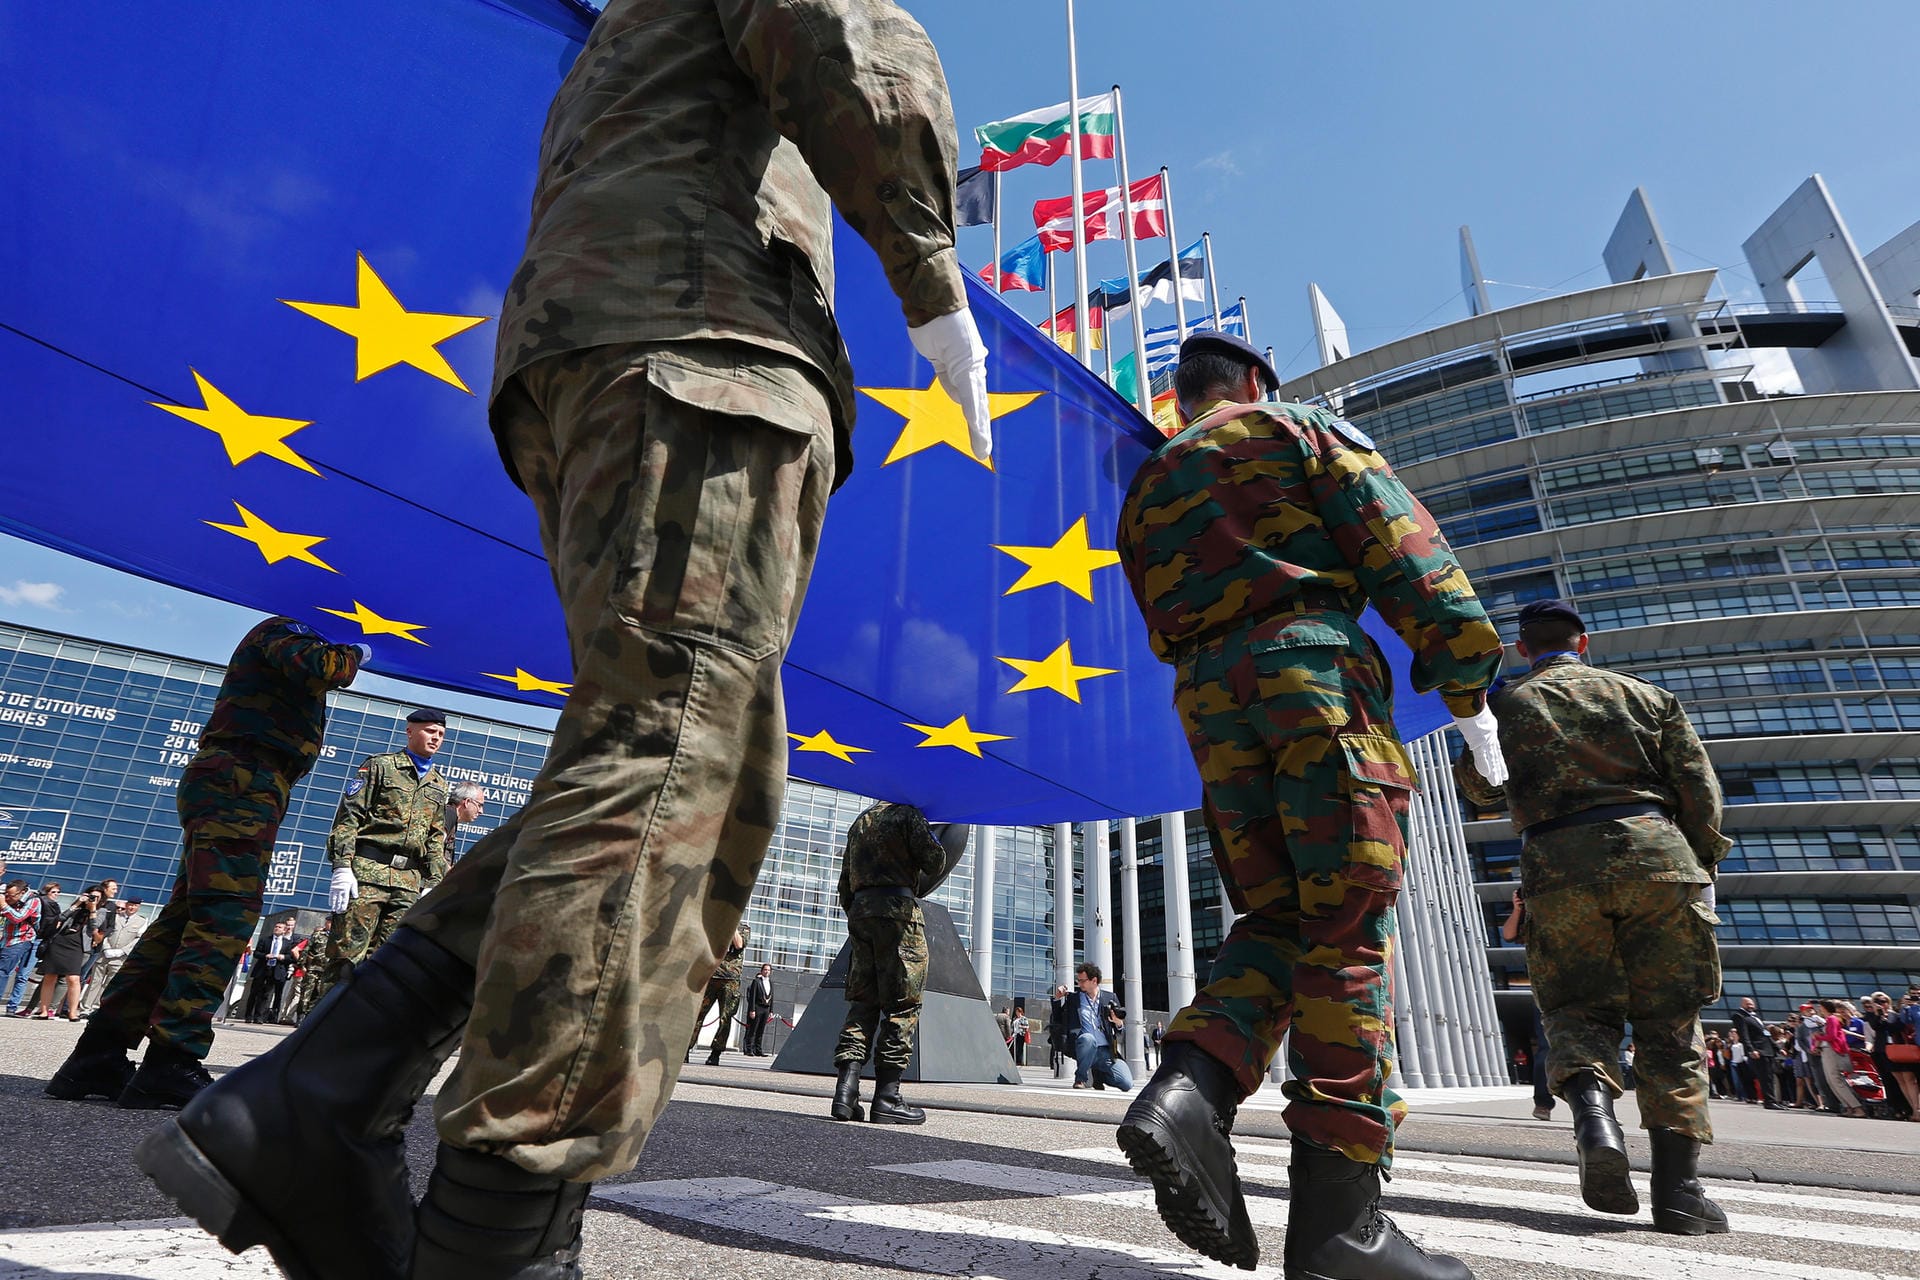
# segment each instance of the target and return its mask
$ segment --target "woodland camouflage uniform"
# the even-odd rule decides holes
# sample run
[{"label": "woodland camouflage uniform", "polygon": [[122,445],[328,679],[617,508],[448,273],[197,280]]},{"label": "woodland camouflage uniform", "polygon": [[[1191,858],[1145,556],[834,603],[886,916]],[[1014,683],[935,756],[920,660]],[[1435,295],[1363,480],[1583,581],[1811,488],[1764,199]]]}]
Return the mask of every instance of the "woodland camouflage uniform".
[{"label": "woodland camouflage uniform", "polygon": [[964,279],[953,248],[957,141],[942,67],[919,24],[887,0],[611,0],[557,94],[546,123],[525,258],[511,280],[501,314],[490,419],[507,468],[533,502],[568,629],[574,683],[527,805],[472,848],[406,920],[477,969],[475,999],[456,1068],[436,1099],[440,1135],[450,1145],[504,1156],[533,1174],[590,1180],[630,1169],[674,1085],[704,986],[738,926],[778,819],[788,754],[779,672],[812,567],[829,492],[851,470],[852,374],[832,313],[832,204],[876,253],[911,325],[963,309]]},{"label": "woodland camouflage uniform", "polygon": [[356,647],[329,643],[302,622],[275,616],[253,628],[234,651],[194,757],[183,771],[177,801],[185,838],[181,866],[168,901],[127,957],[94,1013],[94,1024],[115,1027],[129,1049],[147,1037],[204,1060],[212,1043],[212,1020],[257,922],[277,831],[294,786],[318,759],[326,722],[326,693],[352,683],[361,662]]},{"label": "woodland camouflage uniform", "polygon": [[1243,1097],[1256,1090],[1290,1027],[1287,1126],[1297,1137],[1362,1162],[1390,1164],[1393,1130],[1406,1108],[1389,1086],[1395,1056],[1388,971],[1415,773],[1392,724],[1391,674],[1357,618],[1370,602],[1412,650],[1415,689],[1439,690],[1455,716],[1477,714],[1498,664],[1501,645],[1467,579],[1433,520],[1362,433],[1322,410],[1291,404],[1214,402],[1150,457],[1133,479],[1117,530],[1118,550],[1157,655],[1175,667],[1175,702],[1201,775],[1214,855],[1238,918],[1217,954],[1208,983],[1167,1028],[1165,1043],[1191,1042],[1232,1070]]},{"label": "woodland camouflage uniform", "polygon": [[[1548,1039],[1548,1086],[1559,1093],[1571,1077],[1590,1070],[1617,1096],[1624,1090],[1617,1054],[1628,1022],[1632,1027],[1636,1089],[1643,1126],[1667,1128],[1706,1143],[1712,1140],[1699,1008],[1719,997],[1721,977],[1712,910],[1698,896],[1731,843],[1721,833],[1722,795],[1706,753],[1675,695],[1632,675],[1587,666],[1573,652],[1544,655],[1530,671],[1507,682],[1492,702],[1510,775],[1502,788],[1487,785],[1466,753],[1455,764],[1456,779],[1467,798],[1484,811],[1508,810],[1522,838],[1521,881],[1529,975]],[[1659,806],[1664,811],[1529,832],[1529,828],[1616,805]]]}]

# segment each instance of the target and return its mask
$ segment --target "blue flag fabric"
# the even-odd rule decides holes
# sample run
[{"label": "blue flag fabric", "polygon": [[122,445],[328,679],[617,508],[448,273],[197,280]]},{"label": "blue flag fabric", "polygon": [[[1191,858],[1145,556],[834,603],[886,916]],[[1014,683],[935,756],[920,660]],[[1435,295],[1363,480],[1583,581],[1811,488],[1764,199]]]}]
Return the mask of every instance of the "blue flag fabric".
[{"label": "blue flag fabric", "polygon": [[[0,240],[10,287],[0,297],[0,379],[10,391],[7,468],[0,470],[0,530],[169,584],[307,621],[333,639],[371,644],[376,671],[439,686],[557,705],[570,680],[564,634],[529,504],[503,475],[484,415],[496,307],[522,248],[540,131],[551,96],[592,19],[569,0],[336,0],[324,6],[268,0],[245,6],[137,8],[108,20],[81,6],[0,9],[0,104],[10,125],[0,156]],[[907,340],[899,308],[869,250],[841,227],[836,302],[862,392],[857,471],[836,498],[786,674],[794,775],[865,795],[915,801],[937,819],[1029,824],[1184,809],[1199,802],[1198,780],[1170,706],[1171,670],[1153,659],[1111,548],[1122,493],[1158,437],[1125,402],[975,281],[971,299],[989,349],[997,447],[992,470],[969,457],[958,417]],[[1439,701],[1402,695],[1400,725],[1411,735],[1445,722]],[[1405,691],[1406,651],[1390,642]]]},{"label": "blue flag fabric", "polygon": [[1004,251],[1000,260],[997,285],[1000,292],[1011,290],[1042,291],[1048,287],[1048,257],[1037,234]]}]

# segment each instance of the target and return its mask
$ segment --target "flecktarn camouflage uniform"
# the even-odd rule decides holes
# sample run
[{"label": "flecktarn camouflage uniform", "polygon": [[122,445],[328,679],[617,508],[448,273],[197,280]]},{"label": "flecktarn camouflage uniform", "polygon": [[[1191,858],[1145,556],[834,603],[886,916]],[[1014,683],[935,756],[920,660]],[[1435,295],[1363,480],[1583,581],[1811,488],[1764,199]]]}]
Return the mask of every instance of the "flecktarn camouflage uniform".
[{"label": "flecktarn camouflage uniform", "polygon": [[318,1001],[326,985],[325,976],[329,961],[332,920],[324,918],[310,937],[306,948],[301,955],[301,973],[290,996],[286,1002],[288,1012],[281,1020],[296,1022],[301,1021]]},{"label": "flecktarn camouflage uniform", "polygon": [[255,626],[236,647],[194,757],[183,772],[177,800],[185,839],[181,867],[167,903],[127,957],[102,998],[94,1020],[116,1028],[130,1049],[147,1036],[203,1060],[212,1045],[212,1019],[256,925],[262,902],[264,875],[292,789],[318,758],[326,722],[326,693],[350,683],[360,670],[356,648],[328,643],[303,623],[276,616]]},{"label": "flecktarn camouflage uniform", "polygon": [[916,887],[946,866],[947,856],[921,811],[912,805],[882,803],[860,813],[850,827],[838,883],[838,897],[848,921],[850,960],[846,991],[849,1010],[836,1046],[835,1064],[866,1062],[870,1053],[877,1066],[904,1072],[909,1066],[922,1005],[929,955]]},{"label": "flecktarn camouflage uniform", "polygon": [[[718,1004],[720,1012],[711,1048],[716,1057],[728,1045],[733,1020],[741,998],[741,980],[743,957],[751,938],[751,927],[743,922],[736,931],[741,945],[734,947],[730,938],[728,947],[708,980],[693,1024],[695,1042],[708,1011]],[[693,1045],[691,1041],[687,1050],[690,1055]]]},{"label": "flecktarn camouflage uniform", "polygon": [[358,895],[332,921],[328,968],[316,1000],[350,968],[387,940],[424,888],[435,884],[446,874],[448,835],[445,819],[448,788],[442,773],[430,766],[422,773],[405,750],[367,757],[355,771],[338,806],[328,842],[329,863],[335,868],[350,867],[358,884]]},{"label": "flecktarn camouflage uniform", "polygon": [[1719,996],[1721,972],[1714,929],[1719,920],[1698,894],[1731,843],[1720,832],[1722,796],[1708,757],[1675,695],[1631,675],[1586,666],[1574,655],[1547,656],[1528,673],[1510,680],[1492,702],[1510,775],[1503,787],[1489,787],[1466,754],[1455,763],[1456,780],[1469,800],[1485,810],[1509,809],[1517,831],[1604,806],[1657,803],[1667,812],[1573,825],[1522,837],[1523,928],[1531,985],[1548,1038],[1548,1084],[1556,1093],[1579,1072],[1592,1071],[1617,1097],[1623,1090],[1617,1050],[1631,1022],[1637,1097],[1643,1125],[1671,1129],[1702,1142],[1712,1141],[1699,1009]]},{"label": "flecktarn camouflage uniform", "polygon": [[739,923],[779,816],[788,753],[779,672],[815,557],[829,491],[851,468],[852,376],[832,314],[831,201],[878,255],[911,324],[962,309],[965,283],[952,245],[957,142],[943,71],[919,24],[886,0],[612,0],[558,93],[547,121],[526,256],[510,283],[500,322],[491,418],[505,463],[533,502],[568,629],[574,684],[527,805],[465,854],[406,921],[477,967],[475,1001],[455,1071],[436,1099],[440,1135],[449,1145],[503,1155],[533,1173],[586,1181],[630,1169],[674,1085],[703,987]]},{"label": "flecktarn camouflage uniform", "polygon": [[1238,918],[1217,954],[1207,985],[1169,1024],[1164,1042],[1191,1042],[1232,1069],[1244,1097],[1256,1089],[1290,1027],[1287,1126],[1296,1136],[1359,1161],[1388,1164],[1403,1104],[1389,1086],[1395,1056],[1388,972],[1415,772],[1392,726],[1390,674],[1356,619],[1369,600],[1413,650],[1415,687],[1439,690],[1457,716],[1477,713],[1500,659],[1498,638],[1436,524],[1361,433],[1324,411],[1297,405],[1217,403],[1154,453],[1133,479],[1117,529],[1118,550],[1157,655],[1176,666],[1175,702],[1201,775],[1214,855]]}]

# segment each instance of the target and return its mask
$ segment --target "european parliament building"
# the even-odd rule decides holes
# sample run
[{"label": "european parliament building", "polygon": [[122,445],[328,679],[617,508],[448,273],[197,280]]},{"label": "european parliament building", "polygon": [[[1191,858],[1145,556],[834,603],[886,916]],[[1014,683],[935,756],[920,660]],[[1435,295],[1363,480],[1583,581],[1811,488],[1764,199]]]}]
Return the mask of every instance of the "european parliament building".
[{"label": "european parliament building", "polygon": [[[1870,252],[1857,247],[1823,181],[1809,178],[1743,244],[1758,301],[1731,303],[1717,270],[1679,270],[1644,192],[1635,191],[1601,255],[1612,284],[1493,309],[1470,236],[1461,229],[1462,276],[1471,316],[1367,351],[1352,352],[1339,316],[1316,286],[1310,296],[1323,366],[1283,387],[1279,398],[1333,405],[1368,433],[1440,522],[1508,640],[1521,605],[1547,596],[1572,600],[1592,629],[1590,660],[1646,678],[1678,693],[1706,744],[1727,798],[1726,834],[1735,842],[1718,883],[1724,1009],[1750,994],[1773,1020],[1807,998],[1903,990],[1920,968],[1920,445],[1920,222]],[[1504,817],[1464,813],[1501,1020],[1511,1029],[1529,1007],[1523,951],[1499,941],[1520,845]],[[1798,388],[1763,391],[1753,373],[1760,360],[1790,363]]]},{"label": "european parliament building", "polygon": [[[58,880],[71,892],[110,876],[154,910],[166,899],[177,868],[181,835],[174,799],[182,766],[189,760],[224,673],[219,666],[0,623],[0,854],[8,879]],[[749,958],[788,973],[822,974],[846,938],[835,891],[841,851],[850,822],[870,800],[794,780],[746,918],[754,933]],[[331,694],[327,737],[318,765],[297,787],[280,833],[266,890],[265,915],[300,910],[310,926],[325,909],[328,875],[325,848],[337,804],[360,759],[404,745],[404,717],[416,705],[345,691]],[[995,864],[995,988],[1035,999],[1053,986],[1054,837],[1049,829],[999,828]],[[434,762],[451,781],[475,781],[490,793],[484,816],[459,830],[455,847],[463,851],[525,800],[550,738],[542,729],[449,713],[447,741]],[[933,898],[947,906],[968,946],[972,945],[972,852]]]}]

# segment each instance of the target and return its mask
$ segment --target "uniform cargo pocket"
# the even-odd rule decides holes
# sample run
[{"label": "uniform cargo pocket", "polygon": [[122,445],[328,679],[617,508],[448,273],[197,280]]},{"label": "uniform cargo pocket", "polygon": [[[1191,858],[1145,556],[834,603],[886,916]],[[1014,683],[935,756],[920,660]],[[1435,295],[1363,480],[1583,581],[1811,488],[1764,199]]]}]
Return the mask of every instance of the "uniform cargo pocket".
[{"label": "uniform cargo pocket", "polygon": [[1336,738],[1341,757],[1350,828],[1348,844],[1348,878],[1383,890],[1396,891],[1401,887],[1405,842],[1405,826],[1417,780],[1411,762],[1399,742],[1385,735],[1355,734]]},{"label": "uniform cargo pocket", "polygon": [[1695,949],[1696,1005],[1703,1006],[1717,1001],[1721,993],[1722,974],[1715,929],[1720,922],[1714,911],[1703,902],[1696,899],[1689,903],[1689,909],[1686,914],[1687,926],[1694,934],[1697,944]]}]

